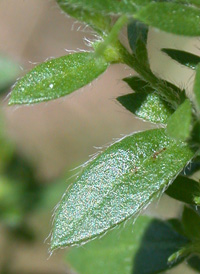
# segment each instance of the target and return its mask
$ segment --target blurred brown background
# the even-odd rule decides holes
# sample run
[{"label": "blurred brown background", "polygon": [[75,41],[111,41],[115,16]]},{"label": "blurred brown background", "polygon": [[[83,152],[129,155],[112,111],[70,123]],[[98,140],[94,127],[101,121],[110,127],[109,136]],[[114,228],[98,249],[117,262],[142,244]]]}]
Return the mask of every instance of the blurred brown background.
[{"label": "blurred brown background", "polygon": [[[103,75],[89,86],[85,87],[69,96],[51,102],[30,106],[21,106],[7,107],[7,98],[4,102],[3,109],[5,114],[8,134],[14,141],[22,153],[31,160],[36,167],[39,176],[47,181],[60,175],[65,171],[72,168],[89,159],[89,155],[93,154],[98,150],[94,147],[99,147],[113,141],[113,138],[117,138],[135,131],[154,127],[148,123],[136,119],[116,102],[115,98],[130,91],[128,87],[120,79],[133,73],[130,69],[121,65],[114,65]],[[61,56],[67,54],[66,50],[86,49],[83,37],[93,38],[89,30],[83,31],[83,27],[80,23],[76,23],[61,12],[54,0],[0,0],[0,51],[20,64],[22,68],[21,75],[25,73],[36,64],[44,61],[48,58]],[[50,230],[51,225],[50,221],[51,211],[47,217],[42,215],[32,220],[40,232],[40,239],[31,248],[27,246],[16,246],[11,243],[11,248],[18,251],[13,264],[13,273],[66,273],[66,268],[62,260],[62,251],[54,255],[48,260],[47,249],[49,245],[43,243]],[[192,87],[193,74],[188,69],[178,66],[158,50],[162,47],[170,47],[188,50],[199,54],[198,40],[181,38],[151,31],[149,39],[149,55],[153,70],[174,83],[185,87],[189,93]],[[175,206],[172,202],[167,213],[169,217],[174,214]],[[3,245],[3,238],[0,241]],[[1,247],[0,252],[4,252]],[[1,259],[4,254],[0,254]]]}]

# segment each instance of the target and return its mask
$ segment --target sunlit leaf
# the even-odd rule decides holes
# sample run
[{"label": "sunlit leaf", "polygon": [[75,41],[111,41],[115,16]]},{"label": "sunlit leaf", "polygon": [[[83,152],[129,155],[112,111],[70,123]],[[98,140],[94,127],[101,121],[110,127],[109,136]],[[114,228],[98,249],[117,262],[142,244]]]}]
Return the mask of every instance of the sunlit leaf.
[{"label": "sunlit leaf", "polygon": [[[85,248],[80,247],[71,249],[67,255],[67,260],[75,271],[80,274],[94,274],[92,273],[101,274],[114,274],[118,273],[123,274],[154,274],[172,268],[174,264],[170,265],[167,261],[170,255],[186,244],[187,239],[177,233],[165,222],[145,216],[140,216],[134,224],[133,227],[132,220],[124,227],[124,223],[119,229],[109,232],[102,239],[97,239],[85,245]],[[176,264],[180,263],[179,259]]]},{"label": "sunlit leaf", "polygon": [[128,110],[140,118],[155,123],[166,123],[167,120],[173,112],[173,111],[166,102],[161,99],[148,84],[148,83],[137,77],[132,77],[128,78],[125,78],[124,81],[128,83],[131,88],[136,92],[134,93],[121,96],[116,99]]},{"label": "sunlit leaf", "polygon": [[172,182],[177,175],[192,157],[194,152],[184,143],[180,142],[176,142],[166,136],[164,129],[157,129],[131,135],[112,145],[88,164],[72,186],[66,192],[56,212],[51,244],[52,250],[59,247],[68,246],[87,241],[101,234],[132,216],[137,214],[150,203],[152,199],[156,198],[167,185]]},{"label": "sunlit leaf", "polygon": [[98,77],[102,73],[105,71],[109,64],[102,58],[94,58],[93,53],[76,53],[72,54],[48,61],[37,66],[19,80],[12,91],[10,99],[9,104],[29,104],[41,102],[50,100],[55,99],[68,94],[86,85]]},{"label": "sunlit leaf", "polygon": [[183,4],[174,3],[166,2],[161,3],[157,2],[154,2],[138,10],[138,12],[133,17],[140,20],[146,24],[166,32],[187,36],[200,36],[200,9],[196,8],[192,6],[187,6]]},{"label": "sunlit leaf", "polygon": [[166,53],[168,55],[173,59],[183,65],[188,67],[192,69],[196,69],[196,67],[200,61],[200,57],[196,55],[192,54],[188,52],[183,51],[174,49],[169,49],[165,48],[161,50]]},{"label": "sunlit leaf", "polygon": [[167,129],[167,134],[168,134],[173,138],[184,141],[188,139],[190,137],[190,133],[192,128],[191,122],[192,124],[192,111],[191,104],[189,100],[190,99],[186,99],[170,117],[168,120]]}]

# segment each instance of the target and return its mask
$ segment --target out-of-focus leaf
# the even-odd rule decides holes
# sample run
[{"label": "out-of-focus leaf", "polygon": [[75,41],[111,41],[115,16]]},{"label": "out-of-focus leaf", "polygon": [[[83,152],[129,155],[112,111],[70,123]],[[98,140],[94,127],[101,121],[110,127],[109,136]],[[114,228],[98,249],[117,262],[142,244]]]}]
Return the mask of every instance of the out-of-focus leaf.
[{"label": "out-of-focus leaf", "polygon": [[138,77],[132,77],[128,78],[125,78],[124,81],[128,83],[131,88],[136,92],[134,93],[121,96],[116,99],[127,109],[138,117],[151,122],[156,123],[166,123],[166,122],[173,112],[172,108],[164,101],[160,98],[148,84],[148,83],[144,81]]},{"label": "out-of-focus leaf", "polygon": [[192,124],[192,108],[189,99],[186,99],[170,117],[168,120],[167,127],[167,134],[169,134],[169,136],[178,140],[184,141],[188,139],[190,137],[190,133],[192,128],[191,122]]},{"label": "out-of-focus leaf", "polygon": [[194,85],[194,89],[195,101],[195,105],[197,110],[200,116],[200,65],[199,63],[196,69],[196,75]]},{"label": "out-of-focus leaf", "polygon": [[158,196],[161,192],[176,176],[193,156],[193,151],[184,143],[180,142],[176,142],[166,136],[164,129],[158,129],[134,134],[119,141],[110,147],[87,165],[75,183],[66,192],[56,212],[52,236],[51,246],[52,250],[60,247],[72,245],[87,241],[101,234],[132,216],[139,213],[141,209],[147,206],[152,200]]},{"label": "out-of-focus leaf", "polygon": [[[169,256],[187,243],[187,239],[177,233],[165,222],[145,216],[140,216],[136,221],[133,228],[131,221],[126,226],[122,225],[119,229],[109,232],[103,238],[95,240],[85,245],[84,248],[72,248],[67,255],[67,259],[78,274],[94,274],[92,273],[101,274],[113,274],[117,273],[124,274],[152,274],[167,270],[174,266],[174,264],[170,265],[167,260]],[[176,264],[180,263],[179,259]]]},{"label": "out-of-focus leaf", "polygon": [[181,201],[185,203],[197,205],[196,204],[194,200],[195,197],[200,197],[200,184],[197,182],[193,180],[183,176],[178,176],[175,180],[169,187],[166,191],[165,193],[171,197],[177,200]]},{"label": "out-of-focus leaf", "polygon": [[158,3],[160,2],[153,2],[148,5],[138,10],[138,12],[133,17],[140,20],[146,24],[166,32],[187,36],[200,36],[200,9],[196,8],[192,6],[187,6],[183,4],[174,3],[166,2]]},{"label": "out-of-focus leaf", "polygon": [[11,86],[16,79],[19,74],[19,66],[8,58],[2,55],[0,55],[0,93],[5,92],[3,91]]},{"label": "out-of-focus leaf", "polygon": [[110,29],[111,24],[111,20],[109,16],[105,16],[101,14],[103,13],[97,12],[93,12],[91,13],[90,11],[86,10],[82,7],[72,7],[72,6],[67,4],[65,0],[57,0],[57,1],[59,5],[62,9],[64,11],[69,15],[75,18],[80,21],[82,21],[89,25],[91,27],[96,31],[101,34],[105,33],[103,32],[108,32]]},{"label": "out-of-focus leaf", "polygon": [[9,103],[10,105],[15,104],[29,104],[41,102],[50,100],[55,99],[68,94],[86,85],[91,82],[104,72],[108,66],[108,64],[104,58],[94,58],[92,51],[91,53],[78,53],[72,54],[48,61],[39,65],[33,69],[23,77],[19,80],[12,91]]},{"label": "out-of-focus leaf", "polygon": [[136,49],[137,42],[139,39],[143,41],[145,45],[147,43],[148,27],[142,23],[138,21],[134,20],[129,23],[127,28],[129,44],[133,52],[135,53]]},{"label": "out-of-focus leaf", "polygon": [[194,210],[190,208],[185,206],[183,212],[182,217],[182,221],[184,228],[184,230],[189,239],[195,240],[195,241],[200,239],[200,218],[199,214],[194,211]]},{"label": "out-of-focus leaf", "polygon": [[188,260],[187,258],[187,264],[193,269],[199,272],[198,273],[200,272],[200,257],[197,255],[193,255],[195,256],[191,256]]},{"label": "out-of-focus leaf", "polygon": [[183,4],[184,3],[189,5],[193,5],[199,7],[200,7],[200,4],[199,0],[176,0],[174,1],[178,3],[179,2]]},{"label": "out-of-focus leaf", "polygon": [[174,49],[170,49],[164,48],[161,50],[164,52],[173,59],[179,63],[190,68],[194,70],[200,61],[200,57],[196,55],[192,54],[188,52],[183,51]]},{"label": "out-of-focus leaf", "polygon": [[168,219],[167,222],[171,227],[172,225],[173,230],[174,230],[179,234],[184,236],[185,237],[186,237],[183,226],[180,220],[175,218],[170,218],[172,219]]}]

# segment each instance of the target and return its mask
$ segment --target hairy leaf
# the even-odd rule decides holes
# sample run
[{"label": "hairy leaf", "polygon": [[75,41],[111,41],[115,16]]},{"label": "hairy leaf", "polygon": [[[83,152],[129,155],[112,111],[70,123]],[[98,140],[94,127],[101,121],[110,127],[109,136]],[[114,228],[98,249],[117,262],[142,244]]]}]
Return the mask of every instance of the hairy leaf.
[{"label": "hairy leaf", "polygon": [[190,99],[186,99],[173,114],[172,114],[168,120],[167,129],[167,134],[173,138],[184,141],[188,139],[190,136],[191,127],[192,117],[192,111],[191,104],[189,100]]},{"label": "hairy leaf", "polygon": [[96,31],[101,34],[105,33],[103,32],[108,32],[110,29],[111,24],[111,20],[109,16],[105,16],[101,14],[103,13],[97,12],[91,12],[81,7],[72,7],[72,6],[67,4],[65,0],[57,0],[57,1],[59,5],[62,9],[64,11],[69,15],[75,18],[80,21],[82,21],[89,25],[91,27]]},{"label": "hairy leaf", "polygon": [[[173,253],[186,244],[186,238],[185,238],[177,233],[165,222],[145,216],[140,216],[136,221],[133,228],[132,221],[126,224],[126,226],[122,225],[119,229],[110,232],[102,238],[86,244],[85,248],[72,248],[67,255],[67,259],[78,274],[94,274],[92,273],[101,274],[114,274],[118,273],[123,274],[151,274],[160,272],[169,269],[174,266],[174,264],[170,265],[167,262],[168,257]],[[176,263],[177,265],[180,261],[179,259]]]},{"label": "hairy leaf", "polygon": [[200,65],[199,63],[196,69],[196,75],[194,85],[194,89],[195,101],[195,105],[198,112],[199,114],[200,112]]},{"label": "hairy leaf", "polygon": [[86,85],[98,77],[102,73],[105,71],[109,64],[102,58],[94,58],[92,53],[75,53],[55,59],[46,62],[39,65],[32,70],[19,80],[12,91],[10,99],[9,104],[29,104],[41,102],[50,100],[55,99],[68,94]]},{"label": "hairy leaf", "polygon": [[185,143],[179,142],[178,143],[167,137],[164,129],[158,129],[134,134],[123,139],[108,148],[101,154],[87,165],[76,181],[66,192],[56,212],[51,245],[52,250],[59,247],[68,246],[87,241],[103,233],[132,216],[137,214],[150,203],[152,199],[157,197],[164,188],[172,182],[177,175],[184,167],[193,156],[193,152]]},{"label": "hairy leaf", "polygon": [[169,187],[166,191],[165,193],[171,197],[177,200],[181,201],[185,203],[197,205],[196,204],[194,200],[195,197],[200,197],[200,184],[197,182],[193,180],[183,176],[178,176],[175,180]]},{"label": "hairy leaf", "polygon": [[186,6],[186,5],[167,2],[160,3],[158,2],[154,2],[138,10],[138,12],[133,17],[140,20],[146,24],[164,31],[180,35],[189,36],[200,36],[200,9],[190,6]]},{"label": "hairy leaf", "polygon": [[90,12],[99,12],[102,14],[120,15],[121,14],[133,15],[139,7],[147,4],[153,2],[153,0],[121,0],[119,1],[113,0],[66,0],[60,0],[60,2],[63,6],[66,5],[71,6],[71,8],[78,8],[82,9],[87,10]]},{"label": "hairy leaf", "polygon": [[194,210],[190,208],[185,206],[184,209],[182,217],[182,221],[184,228],[184,230],[187,236],[191,239],[195,240],[195,241],[200,239],[200,218],[199,214],[194,211]]},{"label": "hairy leaf", "polygon": [[183,51],[174,49],[170,49],[164,48],[161,50],[166,53],[168,55],[173,59],[181,64],[186,66],[192,69],[196,69],[196,67],[200,61],[200,57],[196,55],[192,54],[188,52]]},{"label": "hairy leaf", "polygon": [[170,108],[168,104],[160,98],[148,84],[148,83],[144,81],[138,77],[128,77],[130,78],[125,78],[124,81],[127,82],[132,89],[135,90],[135,93],[129,94],[122,96],[118,97],[117,100],[128,110],[140,118],[155,123],[166,123],[167,120],[173,112],[172,108]]}]

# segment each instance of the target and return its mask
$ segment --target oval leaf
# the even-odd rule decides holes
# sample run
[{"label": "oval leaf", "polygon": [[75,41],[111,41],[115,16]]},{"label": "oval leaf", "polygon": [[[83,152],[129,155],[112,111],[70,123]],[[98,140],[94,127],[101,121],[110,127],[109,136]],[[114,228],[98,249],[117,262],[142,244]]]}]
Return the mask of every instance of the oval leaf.
[{"label": "oval leaf", "polygon": [[168,264],[168,258],[169,256],[187,243],[186,238],[178,234],[168,223],[146,216],[140,216],[136,221],[133,228],[132,219],[124,228],[124,223],[119,229],[110,232],[100,239],[98,239],[89,243],[83,248],[72,248],[67,255],[67,260],[79,274],[114,274],[118,273],[123,274],[152,274],[159,273],[172,268],[176,264],[180,263],[182,261],[178,260],[173,264]]},{"label": "oval leaf", "polygon": [[159,29],[163,31],[180,35],[189,36],[200,36],[200,9],[190,6],[180,4],[165,2],[161,3],[152,3],[144,7],[137,12],[134,16],[135,18],[140,20],[148,25]]},{"label": "oval leaf", "polygon": [[157,129],[135,134],[125,138],[111,146],[104,152],[86,166],[82,173],[77,180],[67,191],[56,212],[51,244],[52,250],[59,247],[68,246],[85,242],[101,234],[132,216],[137,214],[151,202],[153,198],[156,198],[160,193],[176,176],[193,156],[193,153],[187,145],[181,142],[177,143],[166,136],[164,129]]},{"label": "oval leaf", "polygon": [[196,69],[196,67],[200,61],[200,57],[196,55],[192,54],[188,52],[183,51],[174,49],[169,49],[165,48],[161,50],[164,52],[173,59],[181,64],[190,68],[194,70]]},{"label": "oval leaf", "polygon": [[10,105],[15,104],[31,104],[50,100],[55,99],[68,94],[88,84],[96,78],[105,71],[108,65],[104,58],[94,58],[92,51],[91,53],[78,53],[72,54],[48,61],[39,65],[32,70],[19,80],[12,91],[11,96],[9,102]]}]

